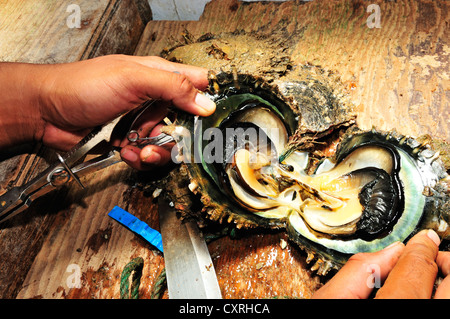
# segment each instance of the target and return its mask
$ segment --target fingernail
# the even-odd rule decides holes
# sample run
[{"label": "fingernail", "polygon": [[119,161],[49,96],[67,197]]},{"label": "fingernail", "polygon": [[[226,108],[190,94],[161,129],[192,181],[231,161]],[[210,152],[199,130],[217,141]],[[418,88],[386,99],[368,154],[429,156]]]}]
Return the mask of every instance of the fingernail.
[{"label": "fingernail", "polygon": [[216,108],[216,104],[206,96],[204,94],[198,93],[197,94],[195,98],[195,103],[200,107],[205,110],[208,114],[210,114],[214,112]]},{"label": "fingernail", "polygon": [[139,159],[138,154],[130,150],[125,149],[121,154],[123,160],[130,162],[135,162]]},{"label": "fingernail", "polygon": [[159,164],[161,161],[161,155],[158,153],[149,148],[144,148],[141,153],[142,162],[143,161],[146,163]]},{"label": "fingernail", "polygon": [[430,229],[429,228],[426,232],[426,234],[430,239],[434,241],[437,246],[441,245],[440,244],[440,240],[441,241],[439,236],[434,230]]}]

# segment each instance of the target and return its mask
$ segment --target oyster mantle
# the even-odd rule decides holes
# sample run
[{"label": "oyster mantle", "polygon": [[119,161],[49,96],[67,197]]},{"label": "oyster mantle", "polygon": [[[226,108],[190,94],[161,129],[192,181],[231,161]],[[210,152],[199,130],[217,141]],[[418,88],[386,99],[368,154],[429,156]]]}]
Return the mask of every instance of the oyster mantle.
[{"label": "oyster mantle", "polygon": [[[216,221],[234,223],[239,228],[261,227],[286,229],[291,239],[308,253],[307,262],[314,261],[312,269],[323,275],[333,268],[338,270],[353,253],[379,250],[398,240],[405,241],[422,228],[434,228],[442,238],[449,238],[449,175],[438,154],[429,145],[394,132],[362,131],[356,125],[352,107],[334,74],[312,65],[294,66],[285,59],[280,59],[285,68],[278,68],[273,72],[242,73],[239,64],[228,72],[211,73],[208,95],[218,104],[217,112],[210,117],[201,119],[200,129],[193,116],[181,113],[172,127],[165,128],[172,135],[180,126],[193,134],[199,130],[201,138],[206,129],[216,127],[224,131],[228,128],[262,128],[262,122],[283,123],[287,139],[272,138],[266,129],[263,134],[270,141],[262,147],[255,141],[235,147],[236,136],[232,143],[223,140],[224,162],[214,165],[203,159],[199,161],[191,157],[195,152],[182,152],[185,161],[173,175],[167,188],[169,197],[183,215]],[[197,154],[203,154],[209,142],[192,140],[191,149],[198,150]]]}]

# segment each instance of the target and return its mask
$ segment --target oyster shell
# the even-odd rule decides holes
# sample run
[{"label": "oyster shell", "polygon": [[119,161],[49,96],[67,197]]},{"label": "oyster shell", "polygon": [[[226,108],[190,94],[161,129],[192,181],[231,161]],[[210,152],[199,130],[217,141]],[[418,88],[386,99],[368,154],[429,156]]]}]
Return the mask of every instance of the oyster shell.
[{"label": "oyster shell", "polygon": [[[394,132],[362,131],[356,127],[351,106],[333,74],[315,66],[294,66],[286,62],[290,67],[267,77],[260,74],[238,73],[236,67],[229,72],[210,73],[209,97],[217,103],[216,112],[207,118],[199,118],[180,112],[174,125],[166,128],[166,132],[173,135],[178,142],[179,160],[183,162],[168,190],[171,199],[182,213],[218,221],[234,222],[238,228],[261,227],[286,229],[289,237],[308,253],[307,261],[315,261],[312,269],[323,275],[333,268],[339,269],[352,254],[379,250],[396,241],[405,241],[422,228],[434,228],[442,238],[450,238],[449,217],[449,176],[437,153],[427,144]],[[330,146],[337,144],[337,150]]]}]

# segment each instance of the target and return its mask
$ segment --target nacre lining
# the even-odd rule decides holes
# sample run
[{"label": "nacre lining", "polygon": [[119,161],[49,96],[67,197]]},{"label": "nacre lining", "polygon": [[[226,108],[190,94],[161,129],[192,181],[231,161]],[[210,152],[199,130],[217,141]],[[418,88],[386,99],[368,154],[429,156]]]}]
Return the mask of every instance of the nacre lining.
[{"label": "nacre lining", "polygon": [[[214,179],[218,187],[223,189],[226,196],[231,194],[240,205],[262,218],[286,220],[298,232],[312,241],[344,253],[353,253],[363,250],[377,250],[378,244],[387,245],[392,242],[405,239],[416,225],[424,206],[424,199],[419,190],[424,187],[418,183],[405,183],[391,187],[401,189],[394,195],[402,198],[401,203],[396,203],[392,209],[397,210],[403,207],[409,214],[394,214],[398,220],[397,226],[390,222],[384,229],[366,241],[358,232],[358,222],[361,218],[364,208],[359,195],[366,185],[375,180],[380,172],[392,177],[392,184],[404,179],[420,180],[420,175],[406,152],[386,148],[380,145],[366,145],[355,149],[337,164],[326,163],[327,168],[318,167],[316,174],[308,175],[304,170],[307,164],[307,153],[288,150],[288,136],[293,129],[289,126],[282,130],[279,126],[279,122],[284,120],[284,115],[270,103],[251,95],[231,95],[232,100],[219,103],[220,107],[232,109],[228,103],[237,105],[228,117],[213,124],[225,131],[228,127],[236,128],[241,122],[244,129],[248,129],[250,123],[263,131],[269,141],[263,150],[257,149],[252,141],[237,149],[232,149],[224,142],[225,153],[233,153],[225,156],[226,162],[214,166],[215,173],[211,174],[212,169],[209,163],[201,163]],[[266,132],[273,130],[275,125],[279,133],[275,135],[276,143],[270,142],[271,134]],[[392,152],[397,152],[400,163],[395,164],[396,159]],[[392,232],[393,227],[401,227],[401,232]],[[403,201],[403,196],[405,189],[407,194]],[[411,224],[410,219],[417,221]],[[403,228],[404,223],[409,226]]]}]

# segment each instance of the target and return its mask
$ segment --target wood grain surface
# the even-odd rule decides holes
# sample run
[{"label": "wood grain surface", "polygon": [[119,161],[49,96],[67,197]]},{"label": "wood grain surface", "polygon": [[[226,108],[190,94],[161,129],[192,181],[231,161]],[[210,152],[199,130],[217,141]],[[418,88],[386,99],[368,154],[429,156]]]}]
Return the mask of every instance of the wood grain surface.
[{"label": "wood grain surface", "polygon": [[[449,74],[449,48],[450,30],[448,26],[450,18],[449,2],[445,1],[336,1],[314,1],[305,4],[293,1],[281,3],[242,3],[235,0],[209,2],[200,21],[179,22],[167,21],[151,21],[147,26],[136,53],[140,55],[159,54],[165,49],[184,42],[183,34],[187,30],[194,39],[206,33],[218,34],[240,30],[265,35],[275,34],[290,43],[292,60],[296,63],[311,63],[339,73],[343,82],[347,85],[358,114],[358,124],[363,128],[369,129],[373,126],[383,130],[397,129],[401,133],[414,136],[429,134],[433,137],[450,141]],[[373,11],[367,12],[368,6],[373,3],[380,6],[380,28],[370,28],[367,23]]]},{"label": "wood grain surface", "polygon": [[[151,19],[151,12],[145,0],[58,1],[39,0],[35,1],[21,0],[1,1],[0,20],[0,61],[38,63],[54,63],[71,62],[110,53],[132,54],[147,22]],[[0,226],[0,298],[15,298],[21,290],[34,287],[31,283],[23,283],[43,245],[46,240],[53,241],[53,229],[57,228],[78,209],[82,217],[84,209],[83,196],[75,198],[77,204],[70,206],[74,199],[72,194],[77,194],[80,190],[64,188],[50,194],[39,200],[24,213]],[[56,160],[55,152],[39,145],[25,145],[2,151],[0,158],[0,194],[15,186],[20,186]],[[73,12],[67,8],[72,4],[78,4],[81,15],[80,28],[68,28],[67,19]],[[56,260],[65,260],[56,253],[49,253],[44,249],[43,256],[47,253],[57,259],[43,257],[44,263],[55,266],[56,275],[65,272],[67,265],[60,266]],[[94,187],[89,189],[94,193],[100,192],[105,186],[100,177],[89,182]],[[47,292],[38,292],[34,295],[51,298],[55,296],[56,290]],[[36,278],[30,280],[41,287],[45,287],[49,282],[39,282]],[[66,251],[58,242],[52,247],[59,247],[67,255],[71,250]],[[91,216],[84,215],[86,225],[91,225],[90,220]],[[93,226],[93,233],[101,229]],[[29,294],[24,297],[34,297]]]},{"label": "wood grain surface", "polygon": [[[158,55],[176,45],[188,43],[208,33],[219,35],[239,31],[280,37],[289,45],[292,62],[296,64],[308,63],[315,64],[339,74],[355,107],[358,125],[366,129],[377,128],[381,130],[396,130],[402,134],[416,136],[427,134],[439,139],[450,141],[449,77],[449,3],[444,1],[316,1],[305,3],[292,1],[281,3],[244,3],[232,0],[208,2],[200,21],[177,22],[171,21],[149,21],[136,51],[136,55]],[[211,254],[216,257],[214,262],[224,296],[232,298],[269,298],[277,296],[310,297],[323,281],[307,270],[304,255],[293,247],[283,251],[278,245],[284,234],[250,236],[245,240],[235,241],[228,239],[210,245]],[[381,28],[369,28],[367,21],[371,14],[367,9],[371,2],[380,6]],[[231,58],[229,65],[234,64]]]},{"label": "wood grain surface", "polygon": [[[69,30],[59,30],[50,21],[66,17],[65,6],[38,8],[51,20],[32,16],[34,3],[26,1],[6,2],[16,17],[2,18],[1,31],[7,31],[12,47],[5,49],[3,59],[44,62],[72,61],[118,50],[128,51],[132,46],[136,55],[159,55],[164,49],[185,41],[186,31],[195,38],[209,32],[216,34],[243,30],[263,35],[276,34],[289,42],[291,58],[296,63],[313,63],[339,73],[355,105],[360,126],[369,128],[373,125],[383,130],[396,129],[403,134],[414,135],[427,134],[450,141],[450,122],[448,101],[449,3],[445,1],[328,1],[269,3],[244,3],[234,0],[211,0],[199,21],[150,21],[143,32],[138,45],[128,45],[126,49],[114,44],[122,35],[102,36],[98,26],[108,12],[125,10],[118,1],[100,1],[90,6],[90,16],[86,19],[89,36],[79,43],[68,34]],[[134,172],[124,165],[118,165],[85,178],[86,190],[81,190],[74,185],[51,194],[17,220],[0,230],[0,296],[24,298],[119,298],[119,279],[124,266],[134,257],[143,257],[145,262],[139,291],[141,298],[150,298],[156,278],[165,266],[162,255],[144,241],[108,217],[107,212],[117,204],[148,223],[150,227],[159,230],[155,200],[133,187]],[[283,249],[280,244],[286,237],[282,232],[268,233],[250,233],[237,239],[227,237],[211,242],[209,246],[224,298],[271,298],[276,297],[309,298],[324,281],[307,268],[304,253],[291,244]],[[17,164],[2,164],[5,176],[1,185],[5,189],[26,179],[31,168],[41,169],[41,154],[36,155],[36,149],[28,148],[31,155],[19,158]],[[371,2],[380,6],[381,28],[369,28],[366,22],[371,13],[366,10]],[[79,269],[80,288],[73,287],[74,269]],[[124,12],[109,19],[128,19]],[[142,27],[135,25],[124,29],[137,31]],[[17,19],[21,15],[32,24]],[[18,167],[28,167],[23,175]],[[44,152],[49,162],[53,155]],[[15,30],[16,36],[9,35],[10,30]]]}]

